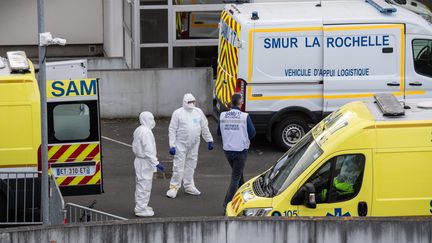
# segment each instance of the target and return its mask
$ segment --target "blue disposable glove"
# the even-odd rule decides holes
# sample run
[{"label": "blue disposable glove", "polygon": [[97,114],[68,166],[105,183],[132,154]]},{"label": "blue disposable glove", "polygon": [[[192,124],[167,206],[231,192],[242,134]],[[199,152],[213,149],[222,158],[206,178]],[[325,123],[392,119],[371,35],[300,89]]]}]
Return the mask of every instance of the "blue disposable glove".
[{"label": "blue disposable glove", "polygon": [[175,155],[176,154],[176,150],[175,147],[172,147],[169,152],[171,155]]},{"label": "blue disposable glove", "polygon": [[156,168],[163,172],[164,172],[165,168],[164,168],[163,164],[159,163],[156,165]]},{"label": "blue disposable glove", "polygon": [[213,142],[208,142],[208,150],[213,150],[214,146],[213,147]]}]

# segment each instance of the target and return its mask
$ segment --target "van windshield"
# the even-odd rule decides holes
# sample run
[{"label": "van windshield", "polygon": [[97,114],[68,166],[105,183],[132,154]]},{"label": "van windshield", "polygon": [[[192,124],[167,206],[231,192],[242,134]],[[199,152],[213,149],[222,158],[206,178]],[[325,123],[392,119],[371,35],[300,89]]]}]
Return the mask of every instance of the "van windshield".
[{"label": "van windshield", "polygon": [[293,147],[284,155],[279,159],[272,169],[266,182],[272,189],[274,195],[277,195],[281,193],[323,153],[322,149],[318,145],[314,139],[311,133],[308,133]]}]

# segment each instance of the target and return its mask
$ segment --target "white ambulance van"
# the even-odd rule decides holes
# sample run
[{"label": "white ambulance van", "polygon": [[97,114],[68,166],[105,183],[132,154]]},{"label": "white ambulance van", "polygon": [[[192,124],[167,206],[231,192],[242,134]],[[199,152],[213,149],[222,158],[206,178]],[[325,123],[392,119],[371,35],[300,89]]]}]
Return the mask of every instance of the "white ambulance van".
[{"label": "white ambulance van", "polygon": [[377,93],[390,93],[401,99],[425,100],[432,97],[432,25],[414,12],[381,1],[344,0],[340,1],[280,2],[274,3],[234,4],[227,5],[221,14],[217,79],[215,86],[216,101],[215,106],[219,112],[227,109],[233,92],[238,92],[243,95],[245,103],[242,109],[249,113],[258,132],[265,133],[268,139],[284,149],[290,148],[309,130],[311,126],[342,105],[352,101],[370,99]]}]

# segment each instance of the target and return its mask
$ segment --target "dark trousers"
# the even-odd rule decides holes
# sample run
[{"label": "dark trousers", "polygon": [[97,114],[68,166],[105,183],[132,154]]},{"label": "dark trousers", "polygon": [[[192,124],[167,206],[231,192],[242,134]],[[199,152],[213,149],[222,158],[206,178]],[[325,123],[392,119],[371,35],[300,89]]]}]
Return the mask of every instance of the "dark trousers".
[{"label": "dark trousers", "polygon": [[237,190],[244,182],[243,172],[245,165],[247,157],[247,150],[245,150],[240,152],[232,151],[224,151],[227,159],[232,169],[231,177],[231,181],[227,192],[223,206],[226,207],[226,206],[232,199]]}]

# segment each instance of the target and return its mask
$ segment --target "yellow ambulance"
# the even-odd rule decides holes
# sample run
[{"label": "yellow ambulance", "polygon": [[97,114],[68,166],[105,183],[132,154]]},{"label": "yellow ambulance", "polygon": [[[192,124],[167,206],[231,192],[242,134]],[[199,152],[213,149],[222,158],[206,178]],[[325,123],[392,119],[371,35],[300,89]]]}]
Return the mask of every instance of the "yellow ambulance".
[{"label": "yellow ambulance", "polygon": [[[100,128],[98,79],[86,78],[68,80],[47,80],[48,154],[49,172],[54,175],[63,195],[99,194],[103,191],[101,146],[100,141]],[[1,173],[34,172],[41,172],[40,156],[41,130],[40,94],[33,65],[27,58],[23,51],[7,52],[8,58],[0,58],[0,184],[11,185],[1,177]],[[2,200],[2,195],[6,196],[9,189],[5,186],[0,186],[0,207]],[[9,179],[12,174],[6,174]]]},{"label": "yellow ambulance", "polygon": [[359,101],[347,104],[331,114],[319,123],[269,169],[262,174],[250,180],[240,187],[233,199],[227,206],[226,215],[231,216],[398,216],[432,215],[432,104],[427,102],[401,105],[393,95],[375,95],[375,101]]}]

